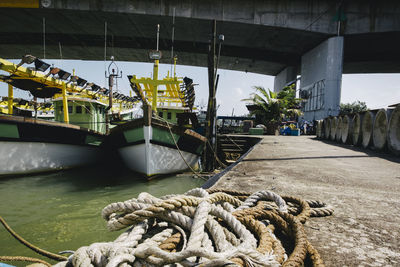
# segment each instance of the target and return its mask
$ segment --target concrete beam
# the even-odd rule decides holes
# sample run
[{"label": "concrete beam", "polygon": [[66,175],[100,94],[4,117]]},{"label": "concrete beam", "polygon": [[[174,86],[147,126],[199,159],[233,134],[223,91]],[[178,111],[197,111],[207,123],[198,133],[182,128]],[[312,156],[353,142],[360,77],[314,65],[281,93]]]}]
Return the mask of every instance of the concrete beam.
[{"label": "concrete beam", "polygon": [[[176,11],[174,48],[180,59],[179,64],[198,66],[206,66],[210,24],[213,19],[217,19],[217,32],[226,35],[221,54],[220,68],[272,75],[276,75],[288,66],[299,66],[303,54],[337,33],[337,22],[333,19],[337,13],[337,1],[324,0],[318,1],[301,0],[297,1],[284,0],[280,1],[243,0],[206,0],[202,1],[182,0],[161,1],[157,0],[51,0],[38,2],[39,8],[0,8],[0,58],[18,58],[27,52],[39,56],[43,55],[43,18],[46,18],[46,58],[59,58],[59,44],[63,45],[63,59],[103,60],[104,50],[104,21],[108,24],[108,46],[116,60],[127,61],[148,61],[147,52],[155,47],[155,24],[161,24],[160,47],[164,54],[165,64],[170,62],[172,14]],[[356,0],[352,1],[342,1],[345,18],[341,25],[345,40],[344,73],[395,73],[400,71],[400,2],[388,0],[370,1]]]},{"label": "concrete beam", "polygon": [[[290,0],[271,1],[257,0],[232,0],[228,1],[220,0],[204,0],[200,1],[182,0],[161,1],[157,0],[135,0],[131,1],[111,0],[100,0],[96,1],[90,0],[52,0],[50,1],[41,1],[41,7],[51,9],[83,10],[153,15],[158,16],[172,16],[174,8],[177,17],[192,18],[210,20],[216,19],[222,21],[287,28],[332,34],[337,34],[337,26],[333,19],[337,13],[340,1],[322,0],[317,1],[301,0],[296,1]],[[400,1],[387,0],[375,1],[353,0],[351,1],[342,1],[342,9],[346,19],[350,23],[346,23],[343,34],[350,34],[372,32],[385,32],[394,28],[400,29],[400,22],[398,18],[400,11]]]}]

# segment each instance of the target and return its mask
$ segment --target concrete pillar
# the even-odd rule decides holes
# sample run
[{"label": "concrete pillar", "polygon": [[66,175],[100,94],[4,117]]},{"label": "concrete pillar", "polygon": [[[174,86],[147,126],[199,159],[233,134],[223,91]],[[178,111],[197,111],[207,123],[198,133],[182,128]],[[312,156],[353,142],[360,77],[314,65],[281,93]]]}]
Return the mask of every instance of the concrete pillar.
[{"label": "concrete pillar", "polygon": [[274,92],[278,92],[282,90],[286,85],[288,83],[295,80],[297,77],[297,68],[292,66],[291,66],[284,68],[279,74],[275,76],[274,83]]},{"label": "concrete pillar", "polygon": [[301,75],[300,96],[304,96],[308,98],[304,105],[303,109],[304,113],[304,119],[309,121],[322,119],[328,116],[335,116],[339,114],[341,93],[341,87],[343,63],[343,37],[337,36],[328,39],[302,56],[301,65]]}]

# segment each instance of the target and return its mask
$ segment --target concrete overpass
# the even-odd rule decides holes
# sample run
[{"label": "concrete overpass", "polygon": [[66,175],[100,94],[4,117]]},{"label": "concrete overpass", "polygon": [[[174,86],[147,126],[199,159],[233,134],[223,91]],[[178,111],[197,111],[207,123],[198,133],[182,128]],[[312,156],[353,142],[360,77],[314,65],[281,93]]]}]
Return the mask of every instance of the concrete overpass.
[{"label": "concrete overpass", "polygon": [[[342,17],[340,34],[344,36],[344,73],[400,72],[400,1],[375,1],[358,0],[354,1],[305,0],[297,1],[283,0],[279,1],[243,0],[204,0],[200,1],[184,0],[159,1],[139,0],[98,0],[19,0],[17,1],[5,1],[0,6],[11,6],[15,8],[0,8],[0,56],[7,58],[19,58],[22,54],[27,53],[43,56],[43,18],[45,18],[46,58],[59,58],[59,43],[61,44],[63,58],[91,60],[102,60],[104,56],[104,21],[108,23],[108,50],[110,56],[111,50],[117,60],[136,61],[147,61],[147,51],[155,47],[155,25],[159,23],[161,27],[161,48],[164,53],[164,63],[170,55],[172,20],[174,8],[176,14],[174,47],[179,57],[179,64],[205,66],[211,29],[211,20],[217,19],[218,32],[225,35],[220,66],[226,69],[246,71],[271,75],[276,75],[287,66],[300,66],[302,55],[328,38],[338,34],[338,23],[334,18]],[[17,8],[28,6],[33,8]]]},{"label": "concrete overpass", "polygon": [[371,0],[300,0],[296,1],[226,0],[91,0],[4,0],[0,4],[0,58],[18,58],[22,55],[28,53],[43,57],[44,42],[46,49],[45,58],[60,58],[60,45],[63,59],[104,60],[105,26],[107,21],[107,37],[108,57],[112,54],[119,61],[148,61],[147,52],[156,46],[155,24],[161,24],[161,35],[160,46],[164,56],[163,63],[169,63],[172,31],[172,15],[175,11],[175,38],[174,47],[181,65],[206,66],[212,19],[217,19],[217,32],[225,35],[220,66],[225,69],[253,72],[276,76],[274,88],[278,90],[298,74],[302,75],[301,88],[309,97],[305,107],[307,119],[316,119],[331,115],[337,115],[339,107],[341,80],[342,73],[400,73],[400,1],[384,0],[379,1]]}]

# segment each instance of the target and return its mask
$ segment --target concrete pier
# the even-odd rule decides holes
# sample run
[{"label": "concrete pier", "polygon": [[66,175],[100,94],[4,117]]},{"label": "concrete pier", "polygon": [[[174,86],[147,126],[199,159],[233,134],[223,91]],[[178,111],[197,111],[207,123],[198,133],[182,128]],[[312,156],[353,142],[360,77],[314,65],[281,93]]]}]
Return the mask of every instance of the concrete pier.
[{"label": "concrete pier", "polygon": [[400,266],[400,260],[400,163],[400,158],[326,141],[321,141],[309,136],[264,136],[262,141],[236,166],[221,178],[213,187],[248,191],[271,190],[279,194],[292,195],[307,199],[313,199],[320,200],[334,207],[335,211],[332,217],[311,218],[306,222],[305,227],[309,240],[320,253],[327,266]]}]

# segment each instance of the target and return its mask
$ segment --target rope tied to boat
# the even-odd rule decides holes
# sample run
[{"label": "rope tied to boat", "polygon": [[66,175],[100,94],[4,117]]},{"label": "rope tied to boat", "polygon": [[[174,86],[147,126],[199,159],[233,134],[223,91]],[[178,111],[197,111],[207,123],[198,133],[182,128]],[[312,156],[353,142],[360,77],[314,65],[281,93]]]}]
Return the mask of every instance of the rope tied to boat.
[{"label": "rope tied to boat", "polygon": [[[295,197],[281,196],[271,191],[261,191],[253,193],[215,189],[207,190],[197,188],[180,195],[170,195],[158,198],[143,192],[136,198],[110,204],[103,209],[102,216],[107,222],[108,229],[113,231],[129,228],[115,240],[111,242],[96,243],[79,248],[68,259],[55,265],[59,267],[64,266],[161,266],[173,264],[178,266],[303,266],[306,259],[314,266],[324,266],[321,257],[308,241],[302,225],[312,213],[316,216],[326,216],[332,213],[313,213],[313,209],[320,209],[327,206],[321,202],[308,202]],[[285,238],[284,243],[276,237]],[[313,204],[312,209],[308,203]],[[291,247],[287,247],[289,242]]]}]

